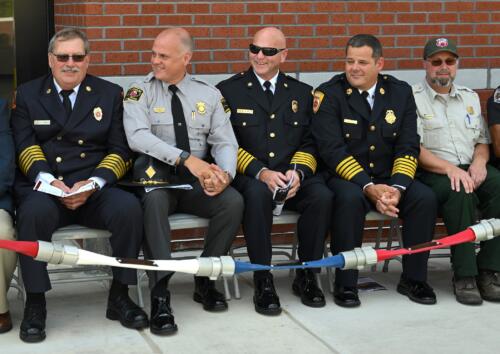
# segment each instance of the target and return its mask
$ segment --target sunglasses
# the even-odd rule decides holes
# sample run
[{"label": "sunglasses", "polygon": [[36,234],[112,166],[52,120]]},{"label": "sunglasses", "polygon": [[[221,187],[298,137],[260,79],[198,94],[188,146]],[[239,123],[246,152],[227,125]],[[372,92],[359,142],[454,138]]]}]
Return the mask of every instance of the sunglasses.
[{"label": "sunglasses", "polygon": [[58,54],[52,53],[52,55],[54,55],[59,62],[68,62],[70,58],[75,62],[82,62],[85,58],[88,55],[86,54],[77,54],[73,55],[63,54]]},{"label": "sunglasses", "polygon": [[440,59],[428,60],[431,64],[432,66],[437,67],[441,66],[443,63],[444,62],[447,66],[451,66],[455,65],[458,59],[456,58],[447,58],[444,60]]},{"label": "sunglasses", "polygon": [[250,44],[249,47],[250,52],[253,54],[258,54],[261,50],[264,56],[273,56],[286,49],[287,48],[277,49],[279,48],[265,47],[260,47],[256,45],[252,44]]}]

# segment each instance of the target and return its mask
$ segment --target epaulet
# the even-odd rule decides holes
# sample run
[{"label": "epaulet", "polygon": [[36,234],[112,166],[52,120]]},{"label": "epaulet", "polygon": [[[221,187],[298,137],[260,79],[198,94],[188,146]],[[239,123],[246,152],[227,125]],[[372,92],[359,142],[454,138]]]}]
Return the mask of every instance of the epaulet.
[{"label": "epaulet", "polygon": [[421,83],[417,83],[413,85],[412,84],[412,89],[413,93],[418,93],[424,91],[424,85]]},{"label": "epaulet", "polygon": [[345,74],[341,73],[343,74],[338,74],[334,76],[329,80],[321,84],[316,88],[320,90],[322,89],[322,88],[334,85],[338,83],[339,82],[345,81]]},{"label": "epaulet", "polygon": [[297,82],[302,82],[300,81],[296,78],[296,77],[286,74],[285,73],[285,77],[289,80],[291,80]]},{"label": "epaulet", "polygon": [[143,82],[146,83],[148,83],[152,81],[155,77],[154,78],[154,74],[155,73],[151,72],[144,78]]},{"label": "epaulet", "polygon": [[195,82],[200,83],[216,91],[218,91],[216,87],[212,84],[202,79],[195,76],[191,76],[190,79]]},{"label": "epaulet", "polygon": [[454,85],[456,90],[468,92],[475,93],[475,91],[467,87],[455,84]]},{"label": "epaulet", "polygon": [[409,85],[407,82],[400,80],[393,76],[388,74],[382,74],[382,80],[386,81],[384,82],[389,82],[400,85],[409,86]]}]

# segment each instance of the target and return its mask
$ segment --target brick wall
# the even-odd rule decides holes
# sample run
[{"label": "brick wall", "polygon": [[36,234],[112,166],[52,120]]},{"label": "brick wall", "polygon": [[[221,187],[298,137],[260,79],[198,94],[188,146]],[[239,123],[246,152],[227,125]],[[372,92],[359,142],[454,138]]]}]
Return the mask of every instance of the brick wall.
[{"label": "brick wall", "polygon": [[347,38],[358,33],[371,33],[378,36],[384,45],[387,70],[421,69],[422,47],[428,37],[445,33],[457,40],[460,47],[462,68],[494,69],[500,67],[500,1],[201,1],[105,0],[101,1],[83,0],[54,0],[54,7],[56,29],[66,26],[75,26],[84,29],[91,39],[92,59],[91,72],[98,75],[142,75],[148,71],[151,45],[156,34],[164,28],[173,25],[186,27],[195,38],[196,51],[190,71],[197,74],[234,73],[248,67],[246,48],[254,33],[263,26],[278,25],[288,37],[289,57],[283,69],[289,72],[317,72],[342,70],[344,47]]}]

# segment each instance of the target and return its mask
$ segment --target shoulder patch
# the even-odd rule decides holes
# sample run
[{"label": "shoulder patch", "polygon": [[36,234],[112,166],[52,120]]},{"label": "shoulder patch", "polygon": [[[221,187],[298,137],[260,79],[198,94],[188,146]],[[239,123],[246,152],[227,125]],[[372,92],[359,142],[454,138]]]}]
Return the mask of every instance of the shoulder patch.
[{"label": "shoulder patch", "polygon": [[231,110],[225,98],[223,96],[221,99],[221,103],[225,113],[230,113],[231,111]]},{"label": "shoulder patch", "polygon": [[321,104],[324,97],[324,93],[320,91],[316,90],[317,91],[314,91],[313,110],[316,114],[319,109]]},{"label": "shoulder patch", "polygon": [[494,102],[498,104],[500,104],[500,87],[498,87],[495,91],[493,97]]},{"label": "shoulder patch", "polygon": [[143,93],[143,90],[139,88],[135,87],[131,87],[127,92],[124,99],[126,101],[128,100],[137,101],[139,100]]}]

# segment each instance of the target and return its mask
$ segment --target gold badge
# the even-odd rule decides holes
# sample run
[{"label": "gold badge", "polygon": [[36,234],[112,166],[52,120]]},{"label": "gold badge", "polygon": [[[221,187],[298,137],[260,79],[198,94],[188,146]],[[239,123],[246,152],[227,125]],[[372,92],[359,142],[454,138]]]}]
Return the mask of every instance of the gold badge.
[{"label": "gold badge", "polygon": [[90,86],[86,86],[85,88],[87,92],[91,92],[91,90],[92,90]]},{"label": "gold badge", "polygon": [[51,93],[51,89],[49,87],[46,91],[47,94],[50,94]]},{"label": "gold badge", "polygon": [[500,88],[497,88],[494,93],[493,99],[496,104],[500,103]]},{"label": "gold badge", "polygon": [[350,88],[349,88],[346,90],[346,94],[349,95],[353,94],[352,93],[352,89]]},{"label": "gold badge", "polygon": [[206,112],[206,104],[204,102],[200,101],[195,104],[197,111],[199,114],[204,115]]},{"label": "gold badge", "polygon": [[466,109],[469,115],[473,115],[474,114],[474,110],[472,106],[467,106]]},{"label": "gold badge", "polygon": [[97,121],[101,121],[102,117],[103,117],[103,113],[101,108],[100,107],[96,107],[95,109],[94,107],[93,113],[94,117]]},{"label": "gold badge", "polygon": [[314,93],[313,108],[314,113],[318,113],[317,112],[319,109],[321,104],[324,97],[324,93],[320,91],[316,90]]},{"label": "gold badge", "polygon": [[298,101],[296,100],[292,100],[291,105],[292,111],[295,113],[297,113],[298,109]]},{"label": "gold badge", "polygon": [[154,107],[153,110],[155,113],[164,113],[166,109],[164,108],[166,107]]},{"label": "gold badge", "polygon": [[385,117],[385,121],[390,124],[394,124],[397,118],[396,117],[393,110],[387,110],[386,113]]},{"label": "gold badge", "polygon": [[124,99],[125,101],[128,100],[138,101],[143,93],[143,90],[139,88],[133,87],[128,90]]},{"label": "gold badge", "polygon": [[379,90],[380,94],[383,95],[385,94],[385,92],[384,88],[381,87]]},{"label": "gold badge", "polygon": [[151,166],[149,166],[145,171],[146,175],[150,178],[151,178],[156,174],[156,170]]}]

